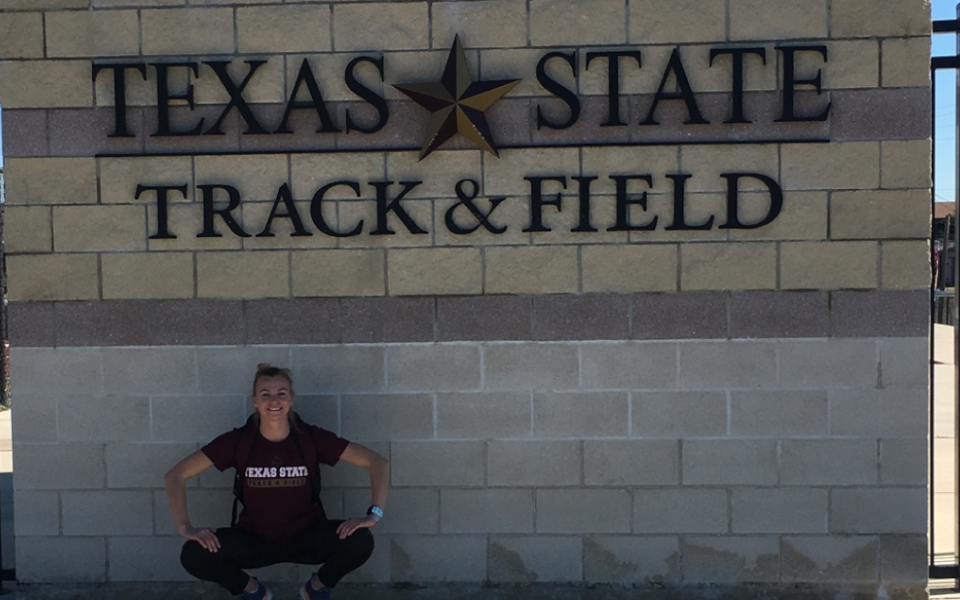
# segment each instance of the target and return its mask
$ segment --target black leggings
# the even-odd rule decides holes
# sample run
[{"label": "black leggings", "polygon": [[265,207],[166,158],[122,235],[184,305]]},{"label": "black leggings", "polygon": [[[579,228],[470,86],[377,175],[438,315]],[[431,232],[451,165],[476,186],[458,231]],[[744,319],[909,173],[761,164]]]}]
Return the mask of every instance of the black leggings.
[{"label": "black leggings", "polygon": [[249,577],[242,569],[258,568],[280,563],[322,565],[316,574],[324,586],[332,588],[348,573],[360,567],[372,554],[374,542],[369,529],[359,529],[344,540],[340,540],[336,530],[341,520],[322,520],[310,526],[296,535],[276,541],[266,541],[249,531],[239,528],[221,528],[216,531],[221,547],[216,553],[208,551],[195,541],[187,541],[182,548],[181,563],[190,574],[202,580],[215,582],[235,595],[240,594],[248,583]]}]

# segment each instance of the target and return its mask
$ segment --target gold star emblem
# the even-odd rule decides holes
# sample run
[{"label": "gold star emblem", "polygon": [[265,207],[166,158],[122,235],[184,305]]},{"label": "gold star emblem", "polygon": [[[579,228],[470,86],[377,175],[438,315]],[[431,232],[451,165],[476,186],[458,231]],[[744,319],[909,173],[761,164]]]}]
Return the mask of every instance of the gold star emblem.
[{"label": "gold star emblem", "polygon": [[458,36],[456,36],[440,82],[399,85],[392,86],[432,113],[420,157],[421,161],[458,132],[479,147],[499,157],[489,126],[483,113],[522,80],[474,81],[470,74],[463,47]]}]

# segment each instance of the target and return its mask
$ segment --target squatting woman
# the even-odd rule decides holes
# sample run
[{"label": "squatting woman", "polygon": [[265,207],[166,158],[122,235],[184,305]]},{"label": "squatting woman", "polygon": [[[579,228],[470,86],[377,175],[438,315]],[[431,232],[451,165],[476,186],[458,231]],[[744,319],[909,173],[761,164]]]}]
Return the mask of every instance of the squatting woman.
[{"label": "squatting woman", "polygon": [[[252,400],[255,410],[245,425],[222,434],[175,465],[164,477],[170,509],[179,532],[186,540],[181,553],[181,562],[187,571],[200,579],[215,582],[243,600],[271,600],[273,594],[260,582],[243,571],[280,563],[322,565],[301,588],[302,600],[330,600],[330,591],[343,576],[361,566],[372,554],[374,543],[370,530],[382,519],[389,486],[389,461],[376,452],[319,427],[305,423],[291,410],[295,397],[290,370],[261,363],[255,373]],[[328,519],[319,498],[320,487],[319,464],[334,465],[341,460],[369,471],[371,486],[371,504],[366,516],[341,520]],[[214,529],[193,527],[187,509],[186,482],[212,467],[222,471],[235,468],[235,506],[231,527]],[[237,500],[244,506],[237,519]]]}]

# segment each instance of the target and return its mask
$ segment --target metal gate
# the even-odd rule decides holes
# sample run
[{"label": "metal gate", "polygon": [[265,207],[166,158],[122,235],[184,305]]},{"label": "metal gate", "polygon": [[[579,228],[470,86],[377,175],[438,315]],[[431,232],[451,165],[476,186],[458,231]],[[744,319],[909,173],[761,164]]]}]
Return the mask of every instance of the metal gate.
[{"label": "metal gate", "polygon": [[[950,587],[960,589],[960,493],[960,412],[958,403],[960,382],[957,378],[956,359],[960,345],[955,326],[959,323],[955,289],[960,280],[960,261],[956,260],[957,232],[956,219],[947,216],[942,229],[934,232],[932,242],[934,274],[931,287],[930,386],[929,437],[929,534],[928,563],[931,588]],[[932,97],[933,165],[937,159],[937,74],[947,71],[960,72],[960,56],[955,48],[953,56],[933,57],[931,63]],[[933,21],[933,34],[953,33],[958,36],[958,49],[960,49],[960,11],[956,20]],[[935,183],[931,191],[931,210],[936,211],[936,167],[931,173]],[[957,136],[954,141],[953,168],[960,174],[957,147]],[[959,213],[960,203],[954,194],[955,215]],[[960,83],[957,83],[957,95],[960,100]]]}]

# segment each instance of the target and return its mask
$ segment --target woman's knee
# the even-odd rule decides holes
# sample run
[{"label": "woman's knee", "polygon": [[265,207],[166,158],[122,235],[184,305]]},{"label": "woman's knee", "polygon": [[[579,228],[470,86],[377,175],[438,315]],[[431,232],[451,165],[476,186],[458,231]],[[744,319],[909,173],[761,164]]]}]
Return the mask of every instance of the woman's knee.
[{"label": "woman's knee", "polygon": [[371,556],[375,546],[374,537],[369,529],[365,528],[361,528],[356,531],[347,539],[351,540],[351,550],[358,558],[362,558],[364,562]]},{"label": "woman's knee", "polygon": [[183,544],[180,555],[180,560],[181,564],[189,573],[193,574],[197,567],[209,561],[211,553],[204,548],[197,542],[193,540],[188,540]]}]

